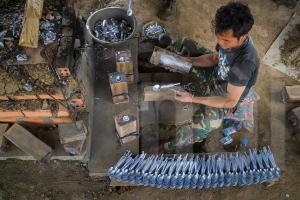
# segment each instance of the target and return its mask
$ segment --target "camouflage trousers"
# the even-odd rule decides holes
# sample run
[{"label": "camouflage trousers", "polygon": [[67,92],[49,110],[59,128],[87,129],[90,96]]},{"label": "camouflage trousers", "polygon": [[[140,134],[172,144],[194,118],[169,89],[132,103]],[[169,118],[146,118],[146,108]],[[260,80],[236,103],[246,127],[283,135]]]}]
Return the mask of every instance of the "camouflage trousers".
[{"label": "camouflage trousers", "polygon": [[[193,121],[180,125],[176,127],[176,135],[175,139],[168,144],[170,148],[185,146],[196,142],[200,142],[207,137],[209,133],[221,127],[224,117],[228,111],[228,109],[222,109],[210,107],[202,105],[193,105],[194,111]],[[218,89],[213,92],[209,91],[205,96],[221,96],[220,93],[224,93],[221,87],[217,85],[213,86]]]},{"label": "camouflage trousers", "polygon": [[[223,128],[228,127],[237,122],[241,123],[241,127],[245,128],[252,132],[254,124],[253,115],[253,110],[254,102],[259,99],[258,95],[252,90],[250,90],[249,93],[243,101],[239,103],[237,107],[233,109],[217,108],[210,107],[202,105],[193,105],[195,110],[192,122],[191,121],[176,127],[176,136],[174,140],[168,143],[166,148],[171,148],[171,149],[184,146],[198,142],[202,142],[211,132],[223,126]],[[222,88],[222,87],[212,80],[213,84],[209,88],[204,96],[225,96],[226,92]],[[212,87],[215,90],[211,90]]]}]

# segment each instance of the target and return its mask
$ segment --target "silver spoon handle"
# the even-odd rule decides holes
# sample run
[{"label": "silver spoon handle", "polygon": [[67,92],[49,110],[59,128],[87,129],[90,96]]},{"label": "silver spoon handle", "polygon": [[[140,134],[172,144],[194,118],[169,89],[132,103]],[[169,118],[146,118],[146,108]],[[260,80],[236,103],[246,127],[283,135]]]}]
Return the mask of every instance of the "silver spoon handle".
[{"label": "silver spoon handle", "polygon": [[130,16],[133,14],[132,7],[131,9],[132,1],[133,0],[128,0],[128,4],[127,15]]}]

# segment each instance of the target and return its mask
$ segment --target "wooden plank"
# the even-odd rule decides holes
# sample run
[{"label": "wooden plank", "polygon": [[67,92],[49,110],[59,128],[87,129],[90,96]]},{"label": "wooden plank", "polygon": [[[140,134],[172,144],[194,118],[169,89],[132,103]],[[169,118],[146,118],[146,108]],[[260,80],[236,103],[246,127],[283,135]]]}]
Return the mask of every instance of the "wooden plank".
[{"label": "wooden plank", "polygon": [[43,8],[43,0],[27,0],[25,14],[23,26],[21,36],[19,41],[19,45],[25,47],[36,48],[38,47],[39,31],[40,17],[41,19]]},{"label": "wooden plank", "polygon": [[57,93],[49,95],[44,93],[31,95],[6,95],[0,96],[0,101],[11,100],[19,101],[24,100],[32,100],[39,99],[56,100],[65,100],[64,96],[59,90]]},{"label": "wooden plank", "polygon": [[128,83],[132,83],[134,82],[133,67],[133,62],[129,60],[130,61],[118,62],[116,64],[116,70],[117,72],[121,72],[125,73],[127,77]]},{"label": "wooden plank", "polygon": [[12,111],[4,110],[6,111],[0,110],[0,119],[7,118],[12,118],[25,117],[34,118],[53,117],[69,117],[70,115],[69,111],[65,108],[63,106],[59,105],[60,108],[59,109],[57,113],[55,113],[50,110],[33,110],[35,111],[27,110],[22,110]]},{"label": "wooden plank", "polygon": [[40,140],[39,139],[17,123],[15,123],[12,127],[8,129],[8,131],[4,133],[4,136],[10,141],[26,153],[32,156],[36,159],[41,161],[46,158],[49,158],[49,154],[50,156],[52,152],[52,149],[46,144]]},{"label": "wooden plank", "polygon": [[123,137],[131,133],[137,132],[136,119],[137,118],[130,113],[126,112],[120,114],[115,116],[114,118],[116,129],[119,134],[120,137]]},{"label": "wooden plank", "polygon": [[153,90],[153,86],[146,86],[144,89],[144,101],[154,101],[171,100],[175,100],[175,90],[180,91],[184,90],[181,88],[183,87],[177,86],[173,87],[171,91],[171,89],[164,89],[159,91],[155,91]]},{"label": "wooden plank", "polygon": [[291,102],[300,101],[300,85],[295,85],[293,86],[286,86],[284,87],[286,91],[287,95],[288,100],[287,98],[287,100]]},{"label": "wooden plank", "polygon": [[114,73],[110,73],[109,76],[109,81],[111,89],[112,95],[115,96],[123,94],[128,94],[128,85],[126,75],[124,73],[116,72]]},{"label": "wooden plank", "polygon": [[18,122],[24,124],[42,125],[49,124],[58,124],[73,123],[73,120],[69,117],[9,117],[7,118],[0,118],[0,122],[7,123],[13,123]]}]

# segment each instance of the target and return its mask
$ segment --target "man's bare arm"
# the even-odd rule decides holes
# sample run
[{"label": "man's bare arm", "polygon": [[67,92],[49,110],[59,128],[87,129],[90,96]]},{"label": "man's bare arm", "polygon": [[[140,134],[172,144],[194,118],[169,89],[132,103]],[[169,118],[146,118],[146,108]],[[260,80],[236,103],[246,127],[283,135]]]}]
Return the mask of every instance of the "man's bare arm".
[{"label": "man's bare arm", "polygon": [[238,102],[242,94],[245,89],[245,86],[235,86],[229,83],[228,82],[227,91],[228,93],[226,97],[221,96],[201,97],[193,97],[190,93],[184,92],[178,92],[178,94],[175,98],[179,101],[184,102],[188,102],[205,105],[208,106],[218,108],[234,108]]},{"label": "man's bare arm", "polygon": [[195,57],[188,57],[191,59],[193,66],[198,67],[213,67],[217,64],[218,60],[218,55],[216,53],[212,53],[210,54],[206,54],[201,56]]}]

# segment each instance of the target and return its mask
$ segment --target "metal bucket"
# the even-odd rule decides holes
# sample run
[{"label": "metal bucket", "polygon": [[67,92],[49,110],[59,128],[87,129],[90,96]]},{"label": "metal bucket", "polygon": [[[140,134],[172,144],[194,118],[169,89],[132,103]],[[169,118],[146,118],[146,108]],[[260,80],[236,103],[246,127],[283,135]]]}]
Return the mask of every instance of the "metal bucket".
[{"label": "metal bucket", "polygon": [[[113,7],[109,7],[97,11],[90,15],[87,21],[86,26],[87,29],[90,36],[97,42],[109,47],[121,44],[125,42],[134,36],[136,32],[136,28],[137,24],[134,15],[128,16],[127,14],[127,10],[121,9],[123,8]],[[109,18],[114,18],[118,20],[120,19],[124,19],[125,20],[130,24],[132,28],[132,32],[125,40],[116,42],[110,42],[103,40],[101,40],[94,36],[93,32],[94,26],[97,21],[107,19],[111,19]]]}]

